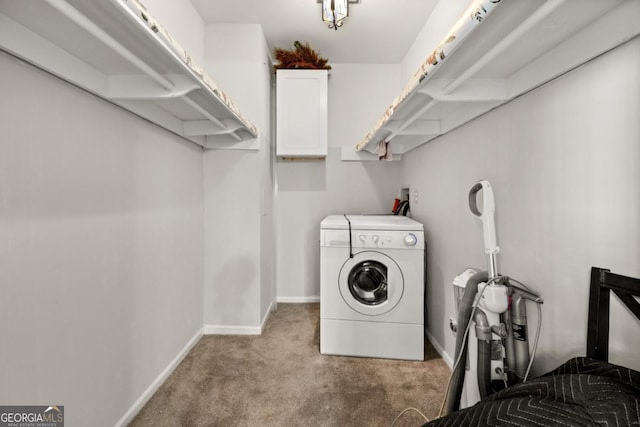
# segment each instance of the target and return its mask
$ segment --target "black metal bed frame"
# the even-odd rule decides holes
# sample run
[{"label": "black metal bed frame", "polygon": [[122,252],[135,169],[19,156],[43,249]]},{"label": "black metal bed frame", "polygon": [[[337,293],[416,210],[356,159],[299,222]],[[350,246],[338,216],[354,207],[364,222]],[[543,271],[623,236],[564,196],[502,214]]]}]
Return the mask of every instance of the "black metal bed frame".
[{"label": "black metal bed frame", "polygon": [[610,296],[611,290],[629,310],[640,320],[640,303],[633,297],[640,297],[640,279],[628,277],[612,273],[607,269],[592,267],[591,271],[587,341],[587,352],[585,356],[608,362],[609,338]]}]

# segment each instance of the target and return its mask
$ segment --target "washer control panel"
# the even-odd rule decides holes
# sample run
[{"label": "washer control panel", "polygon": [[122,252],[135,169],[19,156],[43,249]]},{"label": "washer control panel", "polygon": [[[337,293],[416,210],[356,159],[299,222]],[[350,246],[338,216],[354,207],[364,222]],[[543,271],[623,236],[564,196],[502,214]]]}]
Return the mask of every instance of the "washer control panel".
[{"label": "washer control panel", "polygon": [[[399,249],[424,249],[424,237],[422,231],[400,231],[378,230],[351,230],[351,245],[355,248],[376,248]],[[321,245],[335,247],[348,247],[350,243],[348,230],[323,230]]]}]

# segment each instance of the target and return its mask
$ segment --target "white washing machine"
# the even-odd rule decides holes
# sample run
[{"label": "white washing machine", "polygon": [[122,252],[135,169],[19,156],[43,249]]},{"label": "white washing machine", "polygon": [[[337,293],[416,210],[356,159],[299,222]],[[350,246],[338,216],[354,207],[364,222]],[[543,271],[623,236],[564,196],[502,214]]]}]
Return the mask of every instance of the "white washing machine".
[{"label": "white washing machine", "polygon": [[405,216],[367,215],[330,215],[321,222],[320,243],[321,261],[320,280],[320,352],[324,354],[413,360],[424,360],[424,251],[425,247],[423,225]]}]

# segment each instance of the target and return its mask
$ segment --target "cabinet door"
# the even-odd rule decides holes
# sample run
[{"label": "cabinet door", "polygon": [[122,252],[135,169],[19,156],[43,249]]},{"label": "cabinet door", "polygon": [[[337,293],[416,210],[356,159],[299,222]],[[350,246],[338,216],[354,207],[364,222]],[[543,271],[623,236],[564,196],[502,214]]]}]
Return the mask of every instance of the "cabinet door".
[{"label": "cabinet door", "polygon": [[283,157],[326,157],[327,150],[327,70],[277,70],[276,109],[276,133],[277,155]]}]

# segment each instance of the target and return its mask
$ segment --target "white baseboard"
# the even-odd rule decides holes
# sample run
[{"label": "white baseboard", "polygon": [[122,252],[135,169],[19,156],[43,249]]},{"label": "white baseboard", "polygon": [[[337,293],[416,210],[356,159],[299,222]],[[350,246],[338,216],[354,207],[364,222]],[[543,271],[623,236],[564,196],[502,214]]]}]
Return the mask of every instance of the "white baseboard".
[{"label": "white baseboard", "polygon": [[444,361],[450,369],[453,369],[453,358],[445,351],[443,351],[443,352],[441,355]]},{"label": "white baseboard", "polygon": [[272,301],[261,322],[260,326],[229,325],[220,325],[204,324],[204,335],[261,335],[264,330],[266,324],[271,313],[275,308],[275,302]]},{"label": "white baseboard", "polygon": [[128,425],[154,394],[186,356],[201,338],[203,334],[203,329],[200,329],[188,342],[182,350],[178,354],[160,374],[140,396],[115,425],[117,427]]},{"label": "white baseboard", "polygon": [[262,331],[261,330],[261,326],[246,326],[224,325],[214,325],[208,324],[204,326],[204,335],[260,335]]},{"label": "white baseboard", "polygon": [[451,370],[453,367],[453,360],[450,355],[446,352],[444,348],[427,329],[426,334],[427,338],[434,348],[440,355]]},{"label": "white baseboard", "polygon": [[320,301],[320,296],[298,297],[286,297],[280,296],[278,297],[277,298],[277,302],[280,303],[319,303]]},{"label": "white baseboard", "polygon": [[267,322],[271,314],[275,309],[277,304],[276,301],[272,301],[263,318],[261,323],[260,330],[261,335],[265,328]]}]

